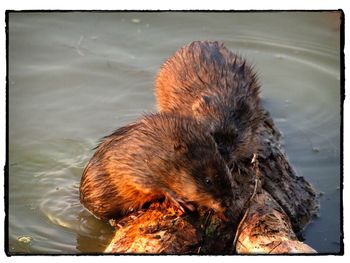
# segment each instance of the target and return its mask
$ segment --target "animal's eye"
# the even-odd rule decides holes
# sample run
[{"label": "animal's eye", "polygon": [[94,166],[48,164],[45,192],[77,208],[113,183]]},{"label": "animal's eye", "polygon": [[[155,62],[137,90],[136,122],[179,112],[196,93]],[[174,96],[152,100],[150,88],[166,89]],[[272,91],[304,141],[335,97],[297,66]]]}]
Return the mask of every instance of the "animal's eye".
[{"label": "animal's eye", "polygon": [[208,177],[207,179],[206,177],[205,182],[207,185],[211,185],[212,183],[210,179]]}]

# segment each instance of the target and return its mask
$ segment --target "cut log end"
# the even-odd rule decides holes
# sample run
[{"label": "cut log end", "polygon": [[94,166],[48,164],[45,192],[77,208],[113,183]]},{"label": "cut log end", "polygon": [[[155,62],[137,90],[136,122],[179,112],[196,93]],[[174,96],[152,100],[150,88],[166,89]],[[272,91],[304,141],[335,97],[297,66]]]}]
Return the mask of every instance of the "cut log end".
[{"label": "cut log end", "polygon": [[317,253],[314,249],[304,243],[299,241],[293,231],[292,226],[288,217],[274,199],[266,192],[265,192],[255,197],[244,221],[239,229],[238,238],[236,246],[236,252],[239,254],[292,254]]}]

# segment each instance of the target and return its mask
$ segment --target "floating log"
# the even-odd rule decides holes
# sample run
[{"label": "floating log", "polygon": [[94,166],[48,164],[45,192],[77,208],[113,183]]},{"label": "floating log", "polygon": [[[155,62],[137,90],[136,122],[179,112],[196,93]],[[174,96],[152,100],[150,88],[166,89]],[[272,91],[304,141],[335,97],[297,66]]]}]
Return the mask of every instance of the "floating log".
[{"label": "floating log", "polygon": [[[147,210],[137,212],[124,218],[123,220],[113,223],[117,230],[105,253],[122,254],[233,254],[275,254],[318,253],[306,244],[298,240],[293,230],[288,216],[272,197],[265,191],[253,197],[252,203],[249,207],[236,232],[232,231],[232,225],[226,223],[208,211],[202,210],[198,214],[190,215],[185,214],[172,204],[153,203]],[[237,242],[234,241],[234,236],[237,236]]]},{"label": "floating log", "polygon": [[269,112],[265,110],[264,113],[264,120],[259,129],[261,143],[258,150],[259,162],[259,169],[261,174],[262,188],[272,196],[283,209],[288,216],[292,224],[293,229],[297,234],[302,231],[305,226],[310,220],[314,216],[319,212],[319,201],[315,190],[310,183],[305,180],[303,176],[298,176],[297,174],[290,164],[288,159],[284,152],[283,145],[283,138],[281,134],[270,116]]}]

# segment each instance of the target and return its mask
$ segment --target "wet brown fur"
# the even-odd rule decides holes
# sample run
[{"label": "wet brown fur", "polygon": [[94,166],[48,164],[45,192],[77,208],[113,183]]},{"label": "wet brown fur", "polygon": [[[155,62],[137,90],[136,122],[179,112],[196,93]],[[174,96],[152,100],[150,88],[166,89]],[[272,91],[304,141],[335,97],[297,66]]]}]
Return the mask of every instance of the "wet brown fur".
[{"label": "wet brown fur", "polygon": [[110,135],[104,138],[84,170],[80,187],[80,199],[83,205],[97,217],[103,219],[115,218],[125,214],[132,210],[140,209],[146,202],[170,196],[179,202],[190,203],[201,206],[206,206],[220,212],[231,206],[233,198],[232,190],[233,184],[227,167],[217,149],[215,142],[205,129],[192,118],[178,116],[171,114],[155,114],[146,116],[135,122],[119,129]]},{"label": "wet brown fur", "polygon": [[245,60],[231,52],[219,42],[195,41],[179,50],[164,63],[156,79],[156,94],[159,112],[174,112],[187,116],[193,116],[208,128],[218,145],[219,150],[226,161],[230,169],[238,172],[245,167],[242,162],[247,165],[252,157],[258,142],[256,131],[262,117],[259,94],[260,87],[255,73]]}]

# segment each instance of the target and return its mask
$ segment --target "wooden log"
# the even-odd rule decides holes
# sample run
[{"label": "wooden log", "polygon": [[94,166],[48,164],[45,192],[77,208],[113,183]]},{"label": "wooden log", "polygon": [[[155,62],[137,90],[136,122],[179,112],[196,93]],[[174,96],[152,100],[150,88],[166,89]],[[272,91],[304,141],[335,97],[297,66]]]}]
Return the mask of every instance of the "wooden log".
[{"label": "wooden log", "polygon": [[[298,240],[292,228],[289,218],[280,206],[267,192],[263,192],[255,196],[236,232],[233,231],[233,225],[224,222],[214,214],[212,215],[207,210],[203,210],[196,214],[189,215],[184,213],[176,207],[169,204],[154,203],[147,210],[138,212],[128,216],[122,220],[114,223],[117,230],[109,246],[105,249],[105,253],[122,254],[126,253],[133,254],[254,254],[276,254],[317,253],[314,249]],[[234,235],[237,235],[237,241],[234,243]]]},{"label": "wooden log", "polygon": [[166,203],[153,203],[147,210],[143,210],[128,216],[120,221],[112,223],[117,229],[115,234],[110,244],[104,251],[106,253],[158,254],[216,254],[229,253],[232,249],[232,243],[234,236],[232,230],[232,224],[226,223],[210,211],[205,209],[198,210],[198,213],[186,214],[172,204]]},{"label": "wooden log", "polygon": [[299,241],[292,228],[289,218],[273,198],[265,191],[263,193],[256,195],[252,203],[247,212],[246,216],[241,223],[237,231],[237,235],[236,250],[238,254],[276,254],[317,253],[314,249],[304,243]]},{"label": "wooden log", "polygon": [[167,206],[156,203],[151,205],[147,211],[140,211],[125,218],[114,225],[119,230],[117,230],[113,239],[108,247],[106,248],[105,253],[124,253],[141,254],[145,253],[154,254],[164,253],[168,254],[185,253],[194,253],[196,245],[199,241],[195,233],[196,233],[195,227],[184,219],[182,211],[170,205]]},{"label": "wooden log", "polygon": [[311,184],[302,177],[297,175],[295,171],[290,164],[287,157],[284,152],[283,147],[283,141],[282,136],[278,129],[275,125],[268,111],[265,110],[265,117],[259,129],[260,138],[261,143],[258,148],[259,168],[261,175],[261,180],[262,188],[272,196],[277,203],[281,206],[288,216],[292,224],[293,230],[298,234],[302,231],[305,226],[310,220],[314,216],[319,212],[319,201],[315,191]]}]

